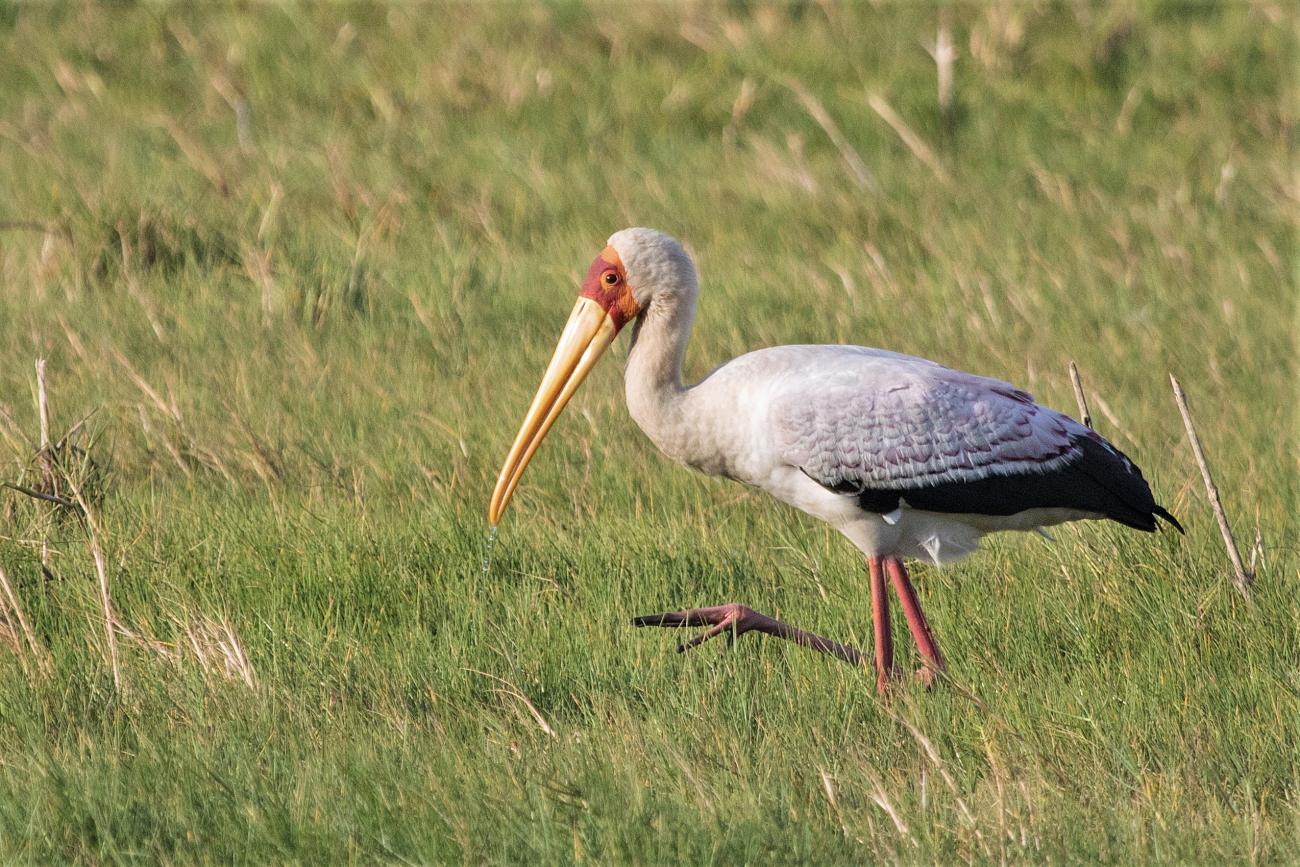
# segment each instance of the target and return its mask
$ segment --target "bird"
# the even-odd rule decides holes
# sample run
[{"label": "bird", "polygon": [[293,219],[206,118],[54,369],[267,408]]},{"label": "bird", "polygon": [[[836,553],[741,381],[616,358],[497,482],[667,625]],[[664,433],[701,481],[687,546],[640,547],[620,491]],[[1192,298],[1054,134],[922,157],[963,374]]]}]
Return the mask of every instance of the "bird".
[{"label": "bird", "polygon": [[811,633],[737,602],[634,617],[633,626],[706,627],[677,648],[681,653],[722,634],[764,633],[857,665],[873,664],[879,693],[904,675],[894,664],[887,579],[897,595],[921,661],[914,675],[930,688],[947,667],[908,572],[907,559],[946,565],[974,552],[984,535],[1005,530],[1034,531],[1080,519],[1104,519],[1152,533],[1161,519],[1182,533],[1180,522],[1156,501],[1139,468],[1111,442],[1069,416],[1036,403],[1030,394],[1001,380],[979,376],[906,354],[852,345],[791,345],[759,349],[725,363],[694,384],[683,384],[683,360],[696,312],[698,278],[694,262],[678,240],[658,230],[636,227],[615,232],[591,264],[554,353],[498,477],[487,513],[495,531],[529,463],[568,402],[619,333],[632,326],[625,375],[626,405],[633,420],[666,457],[703,473],[740,481],[831,525],[852,543],[867,561],[872,603],[873,654]]}]

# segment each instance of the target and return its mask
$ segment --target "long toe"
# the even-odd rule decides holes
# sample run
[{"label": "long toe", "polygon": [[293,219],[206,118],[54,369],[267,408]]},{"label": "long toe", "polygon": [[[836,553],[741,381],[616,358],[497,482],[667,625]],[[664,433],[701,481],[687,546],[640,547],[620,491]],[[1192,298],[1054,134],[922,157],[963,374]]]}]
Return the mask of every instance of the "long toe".
[{"label": "long toe", "polygon": [[677,650],[680,654],[722,634],[739,635],[749,630],[760,615],[747,607],[736,603],[729,603],[723,605],[633,617],[631,622],[634,627],[691,627],[706,626],[711,627],[699,635],[679,645]]},{"label": "long toe", "polygon": [[732,602],[724,605],[648,615],[631,618],[632,625],[638,627],[654,626],[659,627],[709,627],[705,632],[679,646],[679,652],[693,648],[721,634],[736,636],[752,631],[768,634],[856,665],[866,660],[859,650],[802,630],[758,612],[744,605]]},{"label": "long toe", "polygon": [[715,626],[725,623],[738,622],[756,614],[750,608],[736,603],[728,603],[723,605],[688,609],[673,612],[636,616],[631,619],[631,625],[638,627],[654,626],[659,627],[676,627]]}]

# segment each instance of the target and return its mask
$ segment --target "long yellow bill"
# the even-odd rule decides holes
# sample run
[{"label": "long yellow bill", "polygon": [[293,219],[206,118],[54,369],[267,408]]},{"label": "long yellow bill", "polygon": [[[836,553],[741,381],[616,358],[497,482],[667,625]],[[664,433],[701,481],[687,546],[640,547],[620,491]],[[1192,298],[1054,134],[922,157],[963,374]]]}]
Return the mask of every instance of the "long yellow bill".
[{"label": "long yellow bill", "polygon": [[617,330],[612,319],[597,302],[580,296],[565,326],[552,358],[498,478],[489,509],[489,525],[497,526],[518,484],[525,469],[556,420],[597,361],[613,341]]}]

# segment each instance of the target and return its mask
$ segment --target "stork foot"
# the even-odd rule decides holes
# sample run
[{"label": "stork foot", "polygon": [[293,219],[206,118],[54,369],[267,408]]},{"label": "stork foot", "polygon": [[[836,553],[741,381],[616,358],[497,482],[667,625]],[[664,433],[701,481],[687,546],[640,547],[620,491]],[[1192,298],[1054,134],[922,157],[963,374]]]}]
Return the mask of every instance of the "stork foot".
[{"label": "stork foot", "polygon": [[778,637],[856,665],[867,659],[858,649],[810,633],[737,603],[729,603],[723,605],[634,617],[630,622],[637,627],[655,626],[660,627],[709,627],[702,633],[679,645],[678,652],[685,652],[717,636],[725,633],[732,637],[755,631]]},{"label": "stork foot", "polygon": [[[933,689],[946,667],[903,562],[897,557],[873,556],[868,558],[870,570],[874,639],[874,663],[877,691],[882,696],[887,694],[890,682],[903,681],[907,676],[894,663],[886,579],[891,579],[901,602],[909,628],[916,642],[923,664],[915,673],[915,680],[927,690]],[[686,651],[725,633],[729,639],[754,631],[778,637],[856,665],[868,662],[868,656],[856,648],[807,632],[738,603],[634,617],[631,622],[635,627],[706,627],[704,631],[678,646],[678,653]]]},{"label": "stork foot", "polygon": [[768,631],[762,628],[777,622],[746,606],[736,603],[728,603],[723,605],[634,617],[631,622],[634,627],[656,626],[661,627],[709,627],[706,631],[679,645],[677,651],[681,653],[691,649],[725,632],[731,637],[737,637],[751,630]]}]

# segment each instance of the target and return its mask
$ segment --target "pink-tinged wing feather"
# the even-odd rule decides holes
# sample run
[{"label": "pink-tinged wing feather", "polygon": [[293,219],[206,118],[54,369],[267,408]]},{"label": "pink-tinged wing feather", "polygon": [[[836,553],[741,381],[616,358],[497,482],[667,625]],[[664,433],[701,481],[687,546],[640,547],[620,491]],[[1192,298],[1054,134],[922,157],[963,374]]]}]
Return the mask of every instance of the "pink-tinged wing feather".
[{"label": "pink-tinged wing feather", "polygon": [[799,389],[788,389],[772,403],[773,419],[784,458],[822,484],[834,488],[902,489],[953,482],[973,481],[991,476],[1051,471],[1080,457],[1075,439],[1092,433],[1070,418],[1036,404],[1030,395],[1004,382],[972,375],[908,356],[862,356],[853,371],[840,364],[823,382],[809,382]]}]

